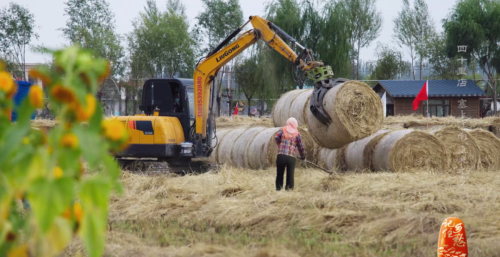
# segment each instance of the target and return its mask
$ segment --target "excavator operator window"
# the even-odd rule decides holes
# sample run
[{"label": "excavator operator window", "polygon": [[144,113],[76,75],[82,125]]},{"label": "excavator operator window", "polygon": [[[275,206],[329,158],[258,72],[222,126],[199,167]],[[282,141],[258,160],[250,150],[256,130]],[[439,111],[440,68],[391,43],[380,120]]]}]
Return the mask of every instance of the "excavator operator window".
[{"label": "excavator operator window", "polygon": [[143,94],[144,103],[143,101],[144,109],[145,114],[152,114],[155,108],[159,108],[161,113],[169,112],[173,112],[174,109],[172,93],[169,83],[166,81],[152,81],[148,81],[144,87]]},{"label": "excavator operator window", "polygon": [[180,87],[181,86],[176,83],[170,83],[173,97],[174,100],[173,105],[173,111],[176,112],[183,112],[183,99],[181,98]]}]

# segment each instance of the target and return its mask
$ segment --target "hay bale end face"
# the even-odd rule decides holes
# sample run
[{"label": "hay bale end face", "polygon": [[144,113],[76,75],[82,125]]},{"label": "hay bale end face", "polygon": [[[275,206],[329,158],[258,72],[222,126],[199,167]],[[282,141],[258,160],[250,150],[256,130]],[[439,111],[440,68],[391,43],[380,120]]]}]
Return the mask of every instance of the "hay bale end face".
[{"label": "hay bale end face", "polygon": [[[316,164],[318,160],[318,156],[317,152],[318,146],[306,127],[299,127],[298,130],[300,134],[301,140],[305,151],[306,159]],[[299,158],[300,157],[298,151],[297,152],[297,158]]]},{"label": "hay bale end face", "polygon": [[411,171],[416,169],[421,170],[444,171],[448,169],[448,156],[444,143],[432,135],[424,132],[411,130],[401,130],[391,132],[382,137],[376,146],[373,152],[373,166],[376,171],[387,171],[400,172]]},{"label": "hay bale end face", "polygon": [[348,81],[333,88],[326,93],[323,104],[324,108],[328,113],[332,120],[331,124],[326,125],[317,120],[309,109],[307,118],[308,122],[308,127],[311,133],[319,145],[325,148],[336,149],[355,141],[371,135],[380,129],[384,118],[382,104],[380,99],[374,91],[367,84],[357,81]]},{"label": "hay bale end face", "polygon": [[483,168],[489,170],[494,170],[496,171],[500,169],[500,140],[491,132],[480,129],[474,129],[467,132],[473,137],[477,144],[480,150],[481,154],[481,163]]},{"label": "hay bale end face", "polygon": [[477,169],[481,167],[481,152],[475,140],[470,133],[456,126],[446,127],[442,129],[429,132],[438,138],[443,142],[450,157],[449,162],[451,170],[470,169]]},{"label": "hay bale end face", "polygon": [[369,168],[365,166],[364,159],[364,152],[365,148],[372,139],[381,134],[389,132],[389,130],[379,130],[374,134],[370,136],[354,142],[348,144],[345,150],[345,164],[348,170],[355,171],[360,171]]}]

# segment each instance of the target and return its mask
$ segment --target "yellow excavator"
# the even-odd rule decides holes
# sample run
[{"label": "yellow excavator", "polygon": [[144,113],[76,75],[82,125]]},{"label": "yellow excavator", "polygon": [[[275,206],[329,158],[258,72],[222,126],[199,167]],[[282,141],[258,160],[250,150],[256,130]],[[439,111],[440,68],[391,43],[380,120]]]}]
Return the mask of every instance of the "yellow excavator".
[{"label": "yellow excavator", "polygon": [[[274,24],[258,16],[250,16],[248,21],[232,33],[196,65],[193,80],[172,78],[152,79],[147,80],[143,86],[142,101],[140,108],[144,114],[133,116],[119,116],[114,118],[123,123],[128,130],[130,136],[129,147],[117,155],[118,159],[127,157],[140,158],[153,158],[170,163],[183,163],[190,162],[192,158],[198,158],[209,157],[215,146],[215,117],[213,109],[214,101],[214,81],[220,69],[227,63],[259,40],[263,40],[267,45],[295,64],[301,72],[302,82],[306,76],[315,82],[315,86],[311,100],[311,112],[322,122],[327,123],[331,121],[322,104],[325,93],[334,86],[343,81],[343,79],[334,80],[332,68],[314,60],[312,51],[302,46],[293,38]],[[302,50],[299,56],[292,49],[282,38],[286,39]],[[250,22],[253,28],[241,34],[242,29]]]}]

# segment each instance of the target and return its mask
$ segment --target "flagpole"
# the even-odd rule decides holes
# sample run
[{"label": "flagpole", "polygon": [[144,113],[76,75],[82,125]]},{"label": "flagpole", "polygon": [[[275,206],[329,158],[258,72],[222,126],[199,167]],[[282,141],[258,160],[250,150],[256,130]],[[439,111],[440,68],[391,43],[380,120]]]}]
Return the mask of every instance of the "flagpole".
[{"label": "flagpole", "polygon": [[427,122],[427,129],[428,131],[428,126],[430,117],[429,114],[429,110],[428,103],[429,99],[427,99],[427,119],[428,117]]},{"label": "flagpole", "polygon": [[428,83],[428,81],[426,81],[426,85],[427,97],[427,119],[428,117],[427,122],[427,129],[428,131],[429,118],[430,120],[429,110],[428,101],[429,101],[428,86],[429,88]]}]

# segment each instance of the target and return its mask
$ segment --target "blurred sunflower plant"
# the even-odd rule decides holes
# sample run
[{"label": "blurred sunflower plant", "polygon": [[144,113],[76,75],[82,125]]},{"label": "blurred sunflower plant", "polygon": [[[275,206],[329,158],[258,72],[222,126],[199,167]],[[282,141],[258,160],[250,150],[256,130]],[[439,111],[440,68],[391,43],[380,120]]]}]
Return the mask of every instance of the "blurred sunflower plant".
[{"label": "blurred sunflower plant", "polygon": [[[107,60],[93,58],[89,52],[75,46],[57,51],[51,51],[54,57],[55,69],[50,69],[43,65],[29,72],[31,77],[42,80],[47,90],[51,109],[57,117],[58,125],[48,131],[39,130],[31,127],[30,117],[36,108],[41,108],[44,101],[44,91],[38,86],[32,86],[27,96],[17,109],[18,119],[15,123],[11,123],[9,118],[11,109],[15,108],[12,99],[17,87],[13,79],[0,62],[0,256],[54,256],[59,254],[77,237],[81,239],[89,256],[103,256],[109,199],[113,190],[121,191],[118,179],[120,171],[111,153],[126,147],[127,136],[125,129],[117,130],[117,121],[104,120],[102,110],[99,103],[94,96],[98,89],[99,82],[109,75],[110,65]],[[26,211],[21,203],[29,203],[30,207]],[[84,165],[88,172],[84,173]]]}]

